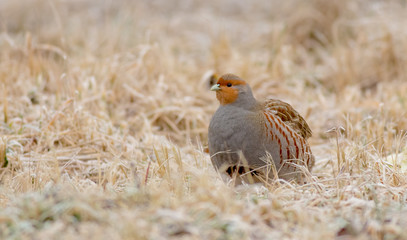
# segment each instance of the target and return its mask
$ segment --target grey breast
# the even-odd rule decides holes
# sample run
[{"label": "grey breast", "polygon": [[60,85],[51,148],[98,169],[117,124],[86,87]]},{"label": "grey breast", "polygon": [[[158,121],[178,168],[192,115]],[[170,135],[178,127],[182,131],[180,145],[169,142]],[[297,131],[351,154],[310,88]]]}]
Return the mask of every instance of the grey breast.
[{"label": "grey breast", "polygon": [[215,113],[211,121],[209,128],[209,148],[211,156],[211,159],[215,167],[219,169],[223,164],[232,165],[236,165],[240,162],[239,153],[241,150],[246,160],[249,165],[261,165],[260,157],[265,155],[264,145],[262,141],[263,137],[260,128],[256,128],[251,124],[252,120],[256,118],[256,113],[234,107],[234,106],[227,105],[225,106],[221,106]]}]

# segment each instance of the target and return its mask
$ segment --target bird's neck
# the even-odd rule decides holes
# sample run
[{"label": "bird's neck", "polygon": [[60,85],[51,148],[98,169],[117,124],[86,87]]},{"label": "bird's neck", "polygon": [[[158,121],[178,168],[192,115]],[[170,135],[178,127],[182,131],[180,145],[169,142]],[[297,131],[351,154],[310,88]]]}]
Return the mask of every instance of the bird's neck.
[{"label": "bird's neck", "polygon": [[229,105],[235,107],[242,108],[249,111],[254,111],[259,109],[261,104],[251,95],[244,98],[240,98],[240,97],[234,102],[227,105]]}]

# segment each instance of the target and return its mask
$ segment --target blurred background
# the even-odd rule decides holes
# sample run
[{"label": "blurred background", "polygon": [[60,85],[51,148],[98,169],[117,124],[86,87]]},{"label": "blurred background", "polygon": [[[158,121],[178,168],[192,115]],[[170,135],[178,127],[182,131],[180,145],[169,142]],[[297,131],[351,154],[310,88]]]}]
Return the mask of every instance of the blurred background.
[{"label": "blurred background", "polygon": [[[151,103],[184,107],[205,105],[213,96],[207,94],[207,84],[205,74],[211,71],[220,74],[232,72],[246,79],[256,91],[258,98],[275,96],[299,106],[303,113],[322,106],[320,102],[311,100],[317,95],[326,98],[336,98],[335,108],[339,109],[342,102],[345,108],[353,105],[356,96],[374,94],[378,87],[391,83],[397,85],[406,80],[406,53],[407,47],[406,10],[405,1],[346,1],[334,2],[318,0],[306,1],[191,1],[94,1],[90,0],[60,1],[32,0],[13,1],[1,0],[0,5],[0,50],[1,54],[0,77],[3,84],[16,86],[12,90],[41,102],[47,93],[70,97],[78,93],[82,98],[91,98],[104,93],[104,102],[89,101],[86,105],[90,110],[117,120],[125,115],[129,121],[136,112],[146,112]],[[170,100],[155,99],[155,94],[172,96]],[[151,120],[161,127],[171,128],[164,123],[160,124],[157,116]],[[198,128],[205,129],[206,125],[193,121]],[[306,103],[310,109],[301,109],[301,103]],[[364,104],[378,106],[373,101]],[[137,106],[131,105],[138,97]],[[395,90],[404,90],[404,84]],[[170,121],[174,121],[175,116],[169,116]],[[403,93],[395,91],[392,96]],[[188,127],[181,127],[182,132]]]}]

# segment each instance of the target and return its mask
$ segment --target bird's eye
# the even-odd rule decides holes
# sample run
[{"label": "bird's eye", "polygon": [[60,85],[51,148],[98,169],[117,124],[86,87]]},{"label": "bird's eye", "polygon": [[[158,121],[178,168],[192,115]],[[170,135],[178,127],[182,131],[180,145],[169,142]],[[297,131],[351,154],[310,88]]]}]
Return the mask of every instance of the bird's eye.
[{"label": "bird's eye", "polygon": [[232,85],[232,83],[227,83],[227,87],[231,87]]}]

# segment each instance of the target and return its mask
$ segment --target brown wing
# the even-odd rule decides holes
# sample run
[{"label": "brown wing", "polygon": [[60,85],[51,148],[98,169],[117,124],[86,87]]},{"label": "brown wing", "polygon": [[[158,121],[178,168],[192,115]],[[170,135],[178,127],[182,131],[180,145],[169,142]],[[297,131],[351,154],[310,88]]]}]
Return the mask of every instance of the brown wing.
[{"label": "brown wing", "polygon": [[273,99],[268,99],[265,103],[265,109],[272,112],[273,114],[277,116],[285,123],[298,133],[301,136],[306,139],[312,136],[312,132],[309,126],[302,116],[289,104],[285,102],[279,100]]}]

